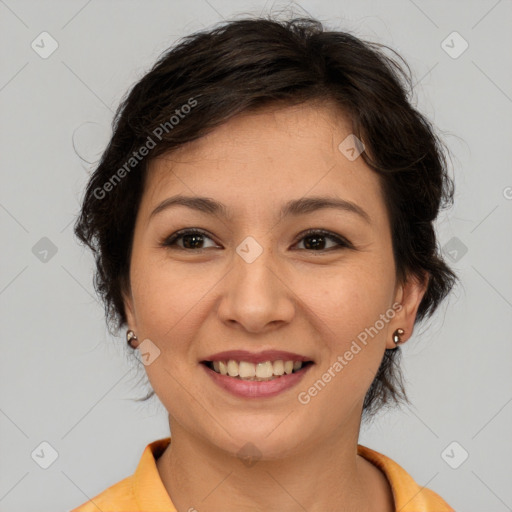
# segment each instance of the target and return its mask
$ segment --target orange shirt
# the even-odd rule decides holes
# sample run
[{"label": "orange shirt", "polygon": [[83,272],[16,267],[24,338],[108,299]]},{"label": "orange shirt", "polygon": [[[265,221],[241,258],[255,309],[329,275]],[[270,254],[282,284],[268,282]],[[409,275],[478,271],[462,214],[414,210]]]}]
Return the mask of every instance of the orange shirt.
[{"label": "orange shirt", "polygon": [[[160,478],[156,464],[156,459],[163,452],[170,442],[170,436],[153,442],[146,446],[134,474],[111,486],[84,504],[70,511],[71,512],[177,512]],[[381,469],[389,481],[394,496],[396,512],[454,512],[453,508],[431,490],[419,486],[405,470],[391,459],[384,455],[358,444],[358,454]]]}]

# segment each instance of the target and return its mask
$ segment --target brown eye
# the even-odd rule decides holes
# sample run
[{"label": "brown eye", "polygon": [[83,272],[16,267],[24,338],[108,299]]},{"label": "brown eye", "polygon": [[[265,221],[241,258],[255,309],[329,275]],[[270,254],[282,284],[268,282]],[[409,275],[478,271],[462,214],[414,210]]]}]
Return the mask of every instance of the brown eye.
[{"label": "brown eye", "polygon": [[[323,230],[309,230],[303,234],[298,243],[304,242],[304,250],[316,252],[329,251],[339,248],[351,248],[352,244],[345,239],[330,232]],[[203,231],[196,229],[188,229],[176,232],[161,243],[161,246],[198,252],[212,247],[204,247],[205,240],[214,240]],[[327,248],[328,241],[335,244]],[[219,247],[214,244],[213,247]]]},{"label": "brown eye", "polygon": [[[316,252],[327,251],[342,247],[346,248],[351,247],[351,244],[346,240],[329,232],[322,230],[309,230],[304,234],[299,242],[305,241],[304,244],[304,250],[308,250]],[[334,247],[325,248],[327,240],[334,242]]]},{"label": "brown eye", "polygon": [[[184,250],[200,251],[209,247],[204,247],[205,239],[213,240],[204,232],[199,230],[192,230],[188,230],[178,231],[165,240],[161,245],[167,247],[173,247]],[[182,242],[182,246],[176,243],[181,240]]]}]

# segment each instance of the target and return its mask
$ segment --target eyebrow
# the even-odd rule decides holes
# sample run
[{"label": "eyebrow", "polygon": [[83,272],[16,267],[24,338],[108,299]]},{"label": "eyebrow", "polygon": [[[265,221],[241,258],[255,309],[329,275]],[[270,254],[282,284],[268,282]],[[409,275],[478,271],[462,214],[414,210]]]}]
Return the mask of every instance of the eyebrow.
[{"label": "eyebrow", "polygon": [[[307,214],[322,209],[336,209],[355,214],[359,216],[367,222],[371,224],[371,219],[367,212],[358,205],[350,201],[337,198],[318,196],[310,196],[295,200],[291,200],[284,204],[280,211],[279,218],[282,219],[288,216],[295,216]],[[208,197],[175,195],[164,200],[150,213],[149,220],[161,212],[170,208],[178,206],[183,206],[204,213],[211,215],[219,215],[229,220],[230,215],[226,206],[222,203]]]}]

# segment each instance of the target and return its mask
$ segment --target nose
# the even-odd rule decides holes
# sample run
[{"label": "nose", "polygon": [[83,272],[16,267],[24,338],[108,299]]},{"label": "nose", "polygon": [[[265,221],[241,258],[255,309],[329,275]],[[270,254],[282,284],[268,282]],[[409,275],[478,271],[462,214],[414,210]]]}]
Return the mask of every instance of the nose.
[{"label": "nose", "polygon": [[234,255],[233,267],[223,281],[222,295],[218,310],[218,315],[223,322],[233,325],[252,333],[259,333],[274,329],[291,322],[295,312],[295,297],[287,281],[286,273],[273,256],[273,252],[269,249],[264,249],[255,259],[245,257],[243,249]]}]

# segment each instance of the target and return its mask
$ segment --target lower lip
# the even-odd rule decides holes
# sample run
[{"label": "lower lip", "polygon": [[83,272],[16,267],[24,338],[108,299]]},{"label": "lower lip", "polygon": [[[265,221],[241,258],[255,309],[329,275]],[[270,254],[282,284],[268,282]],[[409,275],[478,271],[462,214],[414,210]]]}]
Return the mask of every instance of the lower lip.
[{"label": "lower lip", "polygon": [[204,368],[207,373],[218,386],[239,397],[250,398],[258,398],[275,396],[289,389],[298,384],[303,377],[314,364],[309,364],[301,370],[299,372],[281,376],[269,381],[247,381],[220,374],[209,368],[204,364],[199,364]]}]

